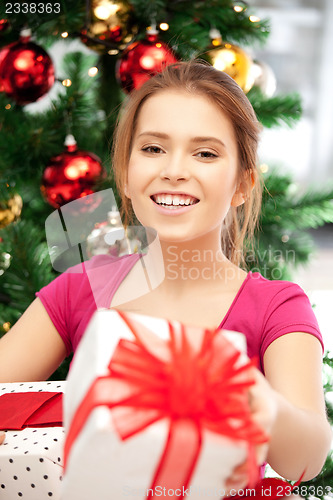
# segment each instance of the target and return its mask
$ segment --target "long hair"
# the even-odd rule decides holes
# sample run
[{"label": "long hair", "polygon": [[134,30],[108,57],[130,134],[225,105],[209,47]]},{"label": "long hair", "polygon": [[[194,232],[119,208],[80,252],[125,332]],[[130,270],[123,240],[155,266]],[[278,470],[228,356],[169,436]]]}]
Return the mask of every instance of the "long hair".
[{"label": "long hair", "polygon": [[145,101],[158,92],[171,89],[185,91],[191,94],[205,96],[215,104],[230,121],[233,127],[237,143],[238,155],[238,182],[242,182],[246,189],[246,198],[244,203],[238,207],[231,207],[223,224],[222,233],[222,250],[227,258],[237,265],[243,264],[243,247],[245,238],[251,243],[259,216],[261,203],[261,185],[257,162],[257,151],[260,127],[251,104],[242,90],[231,77],[203,61],[177,62],[168,66],[161,72],[152,77],[137,90],[133,91],[121,109],[114,135],[112,154],[112,163],[117,187],[121,200],[121,213],[125,227],[133,220],[133,212],[130,200],[125,195],[125,186],[127,179],[127,170],[139,113]]}]

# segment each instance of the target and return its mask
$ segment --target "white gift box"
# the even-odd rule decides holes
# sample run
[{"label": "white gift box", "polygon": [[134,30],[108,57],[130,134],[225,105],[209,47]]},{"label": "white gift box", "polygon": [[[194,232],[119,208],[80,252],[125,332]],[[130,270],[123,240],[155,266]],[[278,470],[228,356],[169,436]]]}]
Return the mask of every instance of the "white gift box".
[{"label": "white gift box", "polygon": [[[0,499],[11,500],[22,498],[26,500],[40,500],[50,498],[54,500],[61,500],[61,487],[63,475],[63,455],[64,433],[63,427],[28,427],[21,430],[7,430],[4,443],[0,447]],[[0,395],[8,393],[19,392],[64,392],[66,382],[51,381],[53,382],[12,383],[0,384]]]},{"label": "white gift box", "polygon": [[[128,439],[122,440],[115,429],[111,410],[106,406],[98,406],[92,410],[71,448],[67,460],[63,485],[63,500],[104,500],[129,498],[141,500],[147,497],[147,491],[151,486],[157,465],[165,447],[169,426],[169,419],[165,418],[156,422]],[[134,335],[117,312],[110,310],[99,310],[94,315],[76,353],[68,378],[64,403],[64,426],[67,434],[77,409],[96,378],[107,374],[107,367],[120,339],[134,340]],[[247,460],[248,444],[243,441],[237,443],[223,436],[203,429],[202,448],[194,471],[184,496],[196,500],[214,497],[219,498],[224,494],[225,480],[229,477],[235,466]],[[167,340],[170,336],[168,322],[162,319],[132,313],[127,316],[144,325],[161,339]],[[223,332],[239,351],[245,353],[245,337],[238,332]],[[171,492],[163,491],[163,485],[156,485],[155,495],[172,497]],[[197,340],[204,330],[196,328]],[[241,354],[241,364],[248,360],[245,354]],[[172,321],[174,328],[180,328],[180,322]],[[177,490],[173,498],[182,497]],[[180,469],[182,464],[180,456]]]}]

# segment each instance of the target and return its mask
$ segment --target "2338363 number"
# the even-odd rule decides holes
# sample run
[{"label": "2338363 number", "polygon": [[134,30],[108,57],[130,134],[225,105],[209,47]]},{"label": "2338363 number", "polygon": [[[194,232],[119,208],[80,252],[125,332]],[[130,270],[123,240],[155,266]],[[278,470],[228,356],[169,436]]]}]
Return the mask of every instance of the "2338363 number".
[{"label": "2338363 number", "polygon": [[293,488],[292,484],[290,488],[278,487],[277,492],[277,497],[284,497],[289,496],[293,494],[298,495],[305,498],[312,497],[320,497],[328,495],[332,495],[333,491],[333,487],[329,486],[325,486],[317,485],[319,486],[302,484]]},{"label": "2338363 number", "polygon": [[33,2],[26,2],[22,3],[16,2],[6,2],[5,7],[5,13],[8,14],[45,14],[43,13],[50,14],[54,13],[59,14],[61,10],[61,4],[58,2],[54,3],[48,2],[49,3]]}]

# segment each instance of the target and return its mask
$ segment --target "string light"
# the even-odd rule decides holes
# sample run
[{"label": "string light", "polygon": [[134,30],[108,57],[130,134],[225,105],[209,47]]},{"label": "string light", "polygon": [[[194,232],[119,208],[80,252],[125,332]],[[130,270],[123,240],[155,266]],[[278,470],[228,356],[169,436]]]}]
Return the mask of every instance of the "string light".
[{"label": "string light", "polygon": [[236,5],[233,7],[234,11],[238,13],[243,11],[244,9],[244,7],[240,5]]},{"label": "string light", "polygon": [[2,326],[6,333],[7,332],[8,332],[11,326],[10,322],[5,322]]},{"label": "string light", "polygon": [[112,49],[108,51],[108,54],[111,55],[117,55],[119,52],[120,51],[116,49]]},{"label": "string light", "polygon": [[256,22],[260,22],[261,19],[257,16],[253,15],[252,14],[249,18],[250,21],[254,23]]},{"label": "string light", "polygon": [[211,42],[213,46],[219,46],[221,43],[221,39],[213,39],[212,42]]},{"label": "string light", "polygon": [[7,110],[11,109],[11,103],[10,105],[9,103],[5,105],[5,109]]},{"label": "string light", "polygon": [[261,164],[260,167],[261,172],[263,173],[267,173],[269,169],[269,166],[266,164]]},{"label": "string light", "polygon": [[61,33],[61,37],[63,38],[67,38],[69,35],[69,33],[65,31],[66,32]]},{"label": "string light", "polygon": [[169,27],[168,23],[164,22],[162,22],[163,23],[160,23],[159,27],[162,31],[166,31],[170,28]]},{"label": "string light", "polygon": [[62,85],[66,87],[70,87],[72,85],[72,81],[69,79],[65,79],[62,81]]},{"label": "string light", "polygon": [[96,67],[91,67],[90,69],[89,67],[88,74],[91,78],[92,77],[96,76],[98,72],[98,68]]}]

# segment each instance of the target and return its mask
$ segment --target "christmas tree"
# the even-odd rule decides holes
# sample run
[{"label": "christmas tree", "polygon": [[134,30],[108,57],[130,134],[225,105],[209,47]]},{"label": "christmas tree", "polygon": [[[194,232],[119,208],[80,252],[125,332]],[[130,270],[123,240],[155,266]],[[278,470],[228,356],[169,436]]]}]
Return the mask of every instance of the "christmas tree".
[{"label": "christmas tree", "polygon": [[[123,1],[99,0],[60,0],[55,2],[3,3],[0,7],[0,327],[0,335],[5,333],[34,299],[37,291],[58,275],[51,265],[46,241],[44,224],[49,215],[60,206],[81,196],[112,187],[117,198],[109,159],[112,134],[119,106],[129,92],[165,63],[196,58],[206,59],[217,68],[230,74],[247,94],[263,127],[293,126],[301,116],[301,101],[298,95],[270,95],[263,67],[251,59],[246,49],[262,45],[269,34],[269,21],[258,18],[245,2],[228,0],[190,1],[139,0]],[[308,263],[314,244],[305,230],[333,221],[333,187],[299,194],[293,192],[293,177],[276,173],[272,167],[266,174],[263,167],[264,187],[263,208],[254,248],[246,248],[245,260],[249,269],[256,269],[270,279],[290,279],[295,265]],[[67,52],[56,71],[47,51],[57,42],[68,43],[74,40],[84,49]],[[30,111],[28,104],[44,98],[51,91],[53,96],[49,107],[44,111]],[[317,480],[332,485],[332,462],[328,461],[323,473]],[[54,379],[65,378],[68,367],[67,360],[54,375]],[[74,156],[84,168],[73,167],[70,160]],[[326,355],[327,367],[331,366],[331,357]],[[328,376],[332,385],[332,375],[328,368]]]}]

